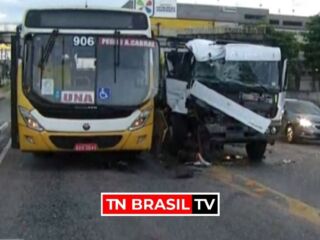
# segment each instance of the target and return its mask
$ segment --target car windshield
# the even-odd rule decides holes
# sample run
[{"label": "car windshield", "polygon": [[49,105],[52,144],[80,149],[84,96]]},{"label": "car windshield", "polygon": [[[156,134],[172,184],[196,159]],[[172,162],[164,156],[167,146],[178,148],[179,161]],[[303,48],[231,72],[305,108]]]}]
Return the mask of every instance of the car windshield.
[{"label": "car windshield", "polygon": [[285,106],[287,110],[293,113],[300,114],[307,114],[316,115],[320,115],[320,109],[318,106],[311,102],[305,101],[287,101]]},{"label": "car windshield", "polygon": [[261,85],[265,87],[270,88],[279,89],[279,73],[278,62],[274,61],[234,61],[214,60],[216,61],[197,62],[195,63],[194,77],[200,81],[213,82],[211,83],[220,82],[233,82],[251,86]]},{"label": "car windshield", "polygon": [[27,42],[27,47],[31,53],[32,60],[26,62],[32,62],[32,66],[27,68],[29,79],[32,79],[31,85],[32,91],[42,98],[53,103],[72,104],[81,104],[119,106],[134,106],[142,103],[149,95],[157,79],[158,56],[157,45],[155,41],[145,39],[123,38],[118,38],[117,45],[114,38],[101,36],[97,37],[66,35],[58,35],[54,42],[54,46],[49,55],[48,60],[41,67],[41,61],[50,35],[37,35]]}]

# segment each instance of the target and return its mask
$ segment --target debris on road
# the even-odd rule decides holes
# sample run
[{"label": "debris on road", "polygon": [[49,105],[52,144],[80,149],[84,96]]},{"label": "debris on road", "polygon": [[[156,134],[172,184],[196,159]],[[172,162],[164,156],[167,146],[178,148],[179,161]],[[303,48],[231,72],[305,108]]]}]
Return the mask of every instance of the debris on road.
[{"label": "debris on road", "polygon": [[194,175],[194,171],[191,169],[185,166],[177,166],[175,170],[175,178],[181,179],[192,178]]},{"label": "debris on road", "polygon": [[116,162],[116,168],[120,171],[127,171],[129,167],[129,166],[128,162],[119,160],[119,161]]},{"label": "debris on road", "polygon": [[196,157],[195,161],[191,164],[194,166],[205,167],[210,167],[211,165],[211,163],[205,160],[201,154],[202,153],[198,153],[197,152]]},{"label": "debris on road", "polygon": [[282,163],[285,164],[289,164],[294,163],[296,162],[290,159],[283,159]]}]

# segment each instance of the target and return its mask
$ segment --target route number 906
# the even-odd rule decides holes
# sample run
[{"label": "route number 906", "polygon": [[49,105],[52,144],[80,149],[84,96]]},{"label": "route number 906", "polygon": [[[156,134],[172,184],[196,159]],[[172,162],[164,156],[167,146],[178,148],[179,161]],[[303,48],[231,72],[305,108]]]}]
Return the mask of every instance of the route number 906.
[{"label": "route number 906", "polygon": [[94,37],[80,36],[74,36],[73,39],[73,45],[76,46],[86,47],[87,46],[91,46],[91,47],[95,45],[95,41]]}]

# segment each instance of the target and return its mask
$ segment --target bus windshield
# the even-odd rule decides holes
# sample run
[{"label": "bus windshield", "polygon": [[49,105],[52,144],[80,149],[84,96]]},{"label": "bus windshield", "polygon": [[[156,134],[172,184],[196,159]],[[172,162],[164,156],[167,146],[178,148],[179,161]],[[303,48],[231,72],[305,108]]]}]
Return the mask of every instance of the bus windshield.
[{"label": "bus windshield", "polygon": [[32,59],[26,59],[26,64],[27,78],[33,93],[52,103],[69,104],[80,104],[114,106],[135,106],[140,104],[148,98],[152,92],[153,88],[156,84],[158,76],[158,46],[155,41],[147,39],[123,38],[121,37],[116,40],[111,36],[94,36],[58,35],[55,39],[53,47],[45,63],[40,64],[46,51],[46,47],[50,34],[46,35],[36,35],[27,41],[27,50],[32,53],[27,55]]}]

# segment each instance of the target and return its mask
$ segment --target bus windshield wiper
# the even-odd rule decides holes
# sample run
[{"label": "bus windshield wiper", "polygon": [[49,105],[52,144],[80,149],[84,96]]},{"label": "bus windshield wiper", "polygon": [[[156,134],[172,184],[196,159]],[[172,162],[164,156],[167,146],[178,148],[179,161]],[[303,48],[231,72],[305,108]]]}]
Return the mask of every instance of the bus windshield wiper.
[{"label": "bus windshield wiper", "polygon": [[44,48],[42,48],[41,57],[41,58],[38,65],[40,68],[42,73],[47,62],[55,44],[56,39],[58,35],[58,30],[53,30],[49,37],[49,38]]}]

